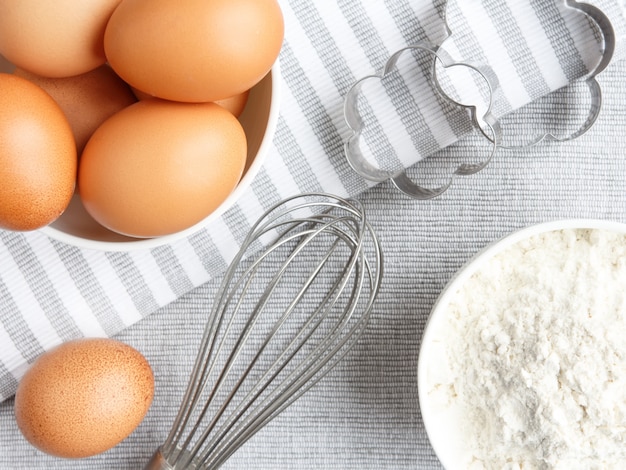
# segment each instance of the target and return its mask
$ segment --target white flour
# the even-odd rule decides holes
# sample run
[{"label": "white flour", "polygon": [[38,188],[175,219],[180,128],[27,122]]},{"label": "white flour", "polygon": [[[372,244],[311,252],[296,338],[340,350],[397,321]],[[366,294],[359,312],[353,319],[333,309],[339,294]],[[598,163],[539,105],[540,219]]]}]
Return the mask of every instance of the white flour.
[{"label": "white flour", "polygon": [[432,398],[448,409],[456,421],[458,441],[465,445],[464,469],[626,469],[626,236],[599,230],[565,230],[546,233],[515,245],[496,256],[466,282],[450,306],[449,319],[443,329],[453,331],[451,336],[446,333],[443,352],[447,358],[431,391]]}]

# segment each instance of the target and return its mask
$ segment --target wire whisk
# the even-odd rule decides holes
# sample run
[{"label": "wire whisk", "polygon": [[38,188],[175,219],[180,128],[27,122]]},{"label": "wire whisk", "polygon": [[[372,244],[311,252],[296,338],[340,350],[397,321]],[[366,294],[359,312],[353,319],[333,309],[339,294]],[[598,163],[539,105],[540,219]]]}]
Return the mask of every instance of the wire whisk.
[{"label": "wire whisk", "polygon": [[305,393],[342,359],[364,332],[380,287],[383,272],[382,253],[375,233],[366,219],[364,209],[357,201],[319,193],[310,193],[289,198],[273,206],[253,226],[226,272],[213,303],[185,395],[168,436],[147,465],[146,470],[212,469],[219,467],[254,434]]}]

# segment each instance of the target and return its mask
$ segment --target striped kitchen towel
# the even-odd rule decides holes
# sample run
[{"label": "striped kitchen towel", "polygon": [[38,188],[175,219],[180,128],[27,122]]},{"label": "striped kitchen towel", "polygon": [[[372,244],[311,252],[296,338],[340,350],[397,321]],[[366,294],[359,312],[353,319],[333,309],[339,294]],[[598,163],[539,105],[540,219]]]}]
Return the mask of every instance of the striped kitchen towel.
[{"label": "striped kitchen towel", "polygon": [[[503,116],[539,101],[586,74],[600,54],[599,37],[588,18],[565,8],[565,0],[433,0],[344,0],[317,2],[306,0],[281,0],[287,30],[280,60],[283,84],[280,115],[276,133],[265,165],[241,201],[209,227],[175,243],[156,248],[129,252],[104,252],[67,246],[38,232],[24,233],[0,231],[0,401],[11,396],[28,364],[41,353],[66,340],[84,336],[112,336],[213,277],[222,273],[252,224],[263,210],[287,196],[316,190],[354,197],[373,184],[358,176],[347,163],[342,149],[350,133],[343,119],[343,98],[350,87],[362,77],[379,72],[394,51],[415,43],[441,44],[447,33],[442,19],[446,16],[453,35],[443,45],[456,60],[485,63],[496,72],[500,85],[497,111]],[[406,99],[391,102],[395,114],[404,115],[391,130],[381,122],[374,144],[392,142],[404,156],[403,165],[409,166],[459,139],[472,130],[456,120],[467,117],[455,112],[440,113],[438,101]],[[619,0],[598,0],[594,2],[611,18],[621,48],[625,26]],[[427,146],[414,138],[415,128],[430,139]],[[544,103],[554,107],[554,99]]]}]

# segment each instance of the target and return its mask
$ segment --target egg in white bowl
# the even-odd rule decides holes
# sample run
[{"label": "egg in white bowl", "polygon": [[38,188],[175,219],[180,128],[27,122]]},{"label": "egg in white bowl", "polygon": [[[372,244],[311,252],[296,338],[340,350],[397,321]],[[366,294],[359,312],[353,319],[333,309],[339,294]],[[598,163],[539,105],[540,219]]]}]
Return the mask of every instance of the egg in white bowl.
[{"label": "egg in white bowl", "polygon": [[232,191],[209,215],[198,222],[186,228],[167,235],[143,238],[126,236],[106,228],[101,224],[95,221],[85,209],[79,197],[76,195],[66,210],[59,218],[49,225],[39,230],[51,238],[68,244],[84,248],[108,251],[127,251],[158,247],[187,237],[207,227],[234,205],[248,189],[262,167],[268,154],[275,132],[279,115],[281,80],[279,63],[276,62],[269,74],[250,90],[245,107],[238,119],[244,131],[247,142],[247,157],[242,177]]},{"label": "egg in white bowl", "polygon": [[[108,251],[126,251],[152,248],[170,243],[185,238],[209,225],[235,204],[249,187],[263,165],[271,146],[279,115],[281,81],[280,66],[277,60],[267,75],[246,93],[245,105],[242,111],[236,115],[236,120],[245,137],[241,168],[237,170],[237,181],[217,196],[215,206],[208,214],[190,223],[180,222],[181,229],[166,227],[166,233],[149,236],[129,234],[107,227],[102,220],[97,221],[86,208],[77,190],[69,204],[60,216],[38,230],[51,238],[76,247]],[[12,64],[0,56],[0,73],[13,74],[18,72]],[[163,185],[155,184],[141,192],[145,194],[154,191],[160,198],[163,191]],[[142,173],[157,175],[159,168],[151,168],[149,164],[141,164]],[[185,168],[176,175],[186,175],[190,178],[198,178],[198,173],[189,168]],[[180,136],[159,136],[169,142],[181,142]],[[164,225],[169,218],[157,212],[152,220],[163,219]],[[97,180],[102,173],[97,167],[91,174]],[[218,180],[223,167],[219,164],[215,169]],[[114,188],[110,197],[119,196],[119,190]],[[119,207],[125,204],[123,200],[114,203]],[[198,206],[206,205],[204,201],[198,201]],[[154,210],[149,203],[145,210]],[[193,202],[185,205],[192,210]],[[32,80],[29,76],[20,78]],[[210,140],[210,136],[206,136],[205,140]],[[111,140],[119,142],[120,138]],[[136,191],[141,190],[137,184]],[[178,127],[184,126],[182,121]],[[181,147],[181,157],[184,152]]]}]

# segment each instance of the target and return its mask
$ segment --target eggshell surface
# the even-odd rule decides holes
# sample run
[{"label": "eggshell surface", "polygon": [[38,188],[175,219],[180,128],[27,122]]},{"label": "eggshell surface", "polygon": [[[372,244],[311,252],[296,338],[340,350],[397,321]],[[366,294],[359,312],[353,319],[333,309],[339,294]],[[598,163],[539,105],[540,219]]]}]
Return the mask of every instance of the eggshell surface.
[{"label": "eggshell surface", "polygon": [[106,25],[113,11],[121,0],[95,0],[85,1],[63,0],[0,0],[0,53],[15,65],[42,76],[53,77],[65,77],[84,73],[106,63],[103,41]]},{"label": "eggshell surface", "polygon": [[239,117],[245,108],[248,100],[249,94],[249,90],[245,91],[232,97],[219,100],[215,101],[215,103],[223,107],[232,113],[234,116]]},{"label": "eggshell surface", "polygon": [[59,104],[70,124],[76,141],[77,152],[80,155],[92,133],[109,117],[116,112],[136,102],[136,98],[129,86],[119,78],[109,66],[103,65],[86,73],[70,77],[55,78],[43,77],[18,68],[14,71],[15,75],[25,78],[44,89]]},{"label": "eggshell surface", "polygon": [[67,458],[80,458],[98,454],[115,446],[130,434],[144,418],[153,399],[154,379],[150,366],[142,354],[128,345],[112,339],[92,338],[67,342],[45,353],[36,360],[20,381],[15,397],[15,414],[18,426],[23,435],[32,445],[49,454]]},{"label": "eggshell surface", "polygon": [[188,102],[210,102],[234,96],[251,88],[267,74],[278,57],[284,36],[284,22],[281,10],[276,0],[187,0],[175,2],[168,0],[124,0],[114,12],[107,25],[104,38],[105,53],[111,66],[130,85],[150,95],[170,100]]},{"label": "eggshell surface", "polygon": [[95,220],[108,229],[128,236],[146,238],[170,234],[190,227],[210,214],[223,202],[236,186],[242,176],[247,154],[246,136],[240,122],[229,112],[215,103],[182,103],[157,99],[146,99],[138,102],[113,115],[98,128],[85,147],[80,163],[78,179],[78,191],[85,208]]},{"label": "eggshell surface", "polygon": [[74,192],[77,169],[76,145],[71,128],[62,110],[50,96],[38,86],[22,78],[9,74],[0,74],[0,228],[19,231],[33,230],[49,224],[60,216],[67,207]]},{"label": "eggshell surface", "polygon": [[[250,89],[231,97],[214,101],[217,104],[231,112],[234,116],[239,117],[245,108],[249,97]],[[136,98],[140,100],[153,98],[155,97],[135,88],[131,88]]]}]

